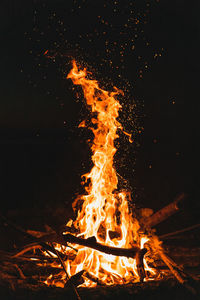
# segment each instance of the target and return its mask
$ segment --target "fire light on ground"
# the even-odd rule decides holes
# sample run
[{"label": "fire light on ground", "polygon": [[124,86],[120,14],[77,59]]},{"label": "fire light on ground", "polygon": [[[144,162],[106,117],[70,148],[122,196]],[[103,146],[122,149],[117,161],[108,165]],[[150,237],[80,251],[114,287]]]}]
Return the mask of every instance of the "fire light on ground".
[{"label": "fire light on ground", "polygon": [[[90,108],[92,113],[92,117],[91,121],[93,125],[88,129],[92,130],[94,137],[91,149],[92,155],[93,166],[90,173],[82,175],[86,193],[78,197],[73,204],[73,208],[77,210],[77,217],[75,221],[70,220],[66,226],[75,228],[78,232],[76,236],[86,239],[92,237],[98,243],[111,247],[131,249],[133,247],[138,247],[142,249],[149,238],[140,232],[140,226],[136,218],[134,218],[130,212],[128,204],[128,192],[124,191],[118,191],[118,179],[113,163],[114,156],[117,150],[114,144],[115,139],[118,138],[117,130],[124,130],[119,121],[117,120],[121,106],[116,96],[123,92],[116,88],[113,92],[106,91],[100,88],[97,81],[89,78],[86,69],[79,70],[75,61],[73,61],[73,67],[67,77],[72,80],[74,84],[82,87],[83,93],[87,104]],[[107,285],[120,284],[139,281],[140,277],[138,273],[137,263],[135,258],[120,256],[116,256],[105,253],[80,245],[69,244],[74,248],[64,247],[61,248],[57,243],[56,248],[73,258],[65,261],[65,265],[67,272],[70,277],[83,270]],[[144,259],[144,264],[145,270],[152,275],[156,272],[148,266],[146,259]],[[85,281],[82,286],[93,286],[96,284],[83,275]],[[78,126],[85,126],[85,121]],[[130,136],[128,133],[124,132],[125,134]],[[50,283],[51,279],[46,282]],[[59,281],[59,286],[62,285]]]}]

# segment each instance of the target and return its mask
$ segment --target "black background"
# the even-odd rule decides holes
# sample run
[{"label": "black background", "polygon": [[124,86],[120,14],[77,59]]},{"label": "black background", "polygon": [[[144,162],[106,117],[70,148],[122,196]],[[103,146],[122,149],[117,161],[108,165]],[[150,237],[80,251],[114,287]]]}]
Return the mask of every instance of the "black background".
[{"label": "black background", "polygon": [[[3,0],[1,4],[1,23],[0,74],[1,90],[0,113],[0,187],[1,207],[4,211],[34,207],[55,206],[61,204],[70,207],[72,200],[81,191],[80,176],[91,168],[89,147],[86,141],[89,135],[87,130],[77,129],[78,123],[89,115],[81,97],[76,102],[76,89],[72,90],[72,84],[64,79],[70,68],[71,56],[75,57],[80,63],[87,64],[97,79],[105,85],[107,79],[126,91],[126,80],[129,85],[126,100],[122,99],[125,109],[133,104],[132,99],[135,98],[137,123],[133,129],[133,122],[127,122],[127,113],[121,115],[121,121],[125,120],[125,128],[134,135],[135,143],[128,145],[128,141],[122,137],[117,157],[116,168],[121,175],[127,179],[133,195],[133,202],[139,207],[150,207],[156,210],[169,203],[179,192],[187,192],[189,197],[183,212],[167,221],[163,226],[168,230],[189,225],[198,221],[200,214],[198,172],[199,154],[198,150],[199,128],[199,80],[200,26],[198,1],[166,0],[158,1],[14,1]],[[138,40],[134,53],[125,50],[123,64],[120,60],[119,46],[105,57],[105,45],[103,37],[104,25],[98,22],[98,15],[102,16],[117,27],[126,20],[125,7],[128,11],[131,2],[136,13],[148,9],[147,25],[138,28],[143,31],[151,46],[149,50]],[[125,44],[118,28],[112,37],[112,31],[107,30],[107,40],[116,39],[118,44]],[[138,58],[141,54],[151,66],[147,72],[140,72],[142,64]],[[60,38],[60,27],[56,23],[62,19],[70,29]],[[99,37],[89,42],[88,34],[95,30],[100,33]],[[47,31],[47,20],[55,11],[56,15],[51,23],[51,27]],[[112,16],[111,12],[115,6],[113,2],[117,2],[117,17]],[[47,48],[52,55],[49,59],[43,55]],[[154,53],[163,53],[156,61]],[[108,67],[109,60],[113,60],[113,68]],[[85,38],[80,39],[78,34],[86,34]],[[132,28],[126,37],[130,38]],[[104,3],[110,3],[107,8]],[[66,38],[68,42],[61,43]]]}]

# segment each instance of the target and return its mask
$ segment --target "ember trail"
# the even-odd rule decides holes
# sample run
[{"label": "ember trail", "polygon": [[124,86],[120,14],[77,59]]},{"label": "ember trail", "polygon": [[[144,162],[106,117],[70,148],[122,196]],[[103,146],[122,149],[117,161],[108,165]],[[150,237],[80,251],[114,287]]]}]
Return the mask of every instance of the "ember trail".
[{"label": "ember trail", "polygon": [[[83,174],[83,181],[86,186],[86,195],[79,196],[73,204],[74,209],[78,202],[82,203],[81,209],[78,210],[77,217],[75,221],[70,220],[66,226],[76,228],[78,233],[77,237],[86,239],[92,238],[95,244],[102,246],[88,248],[83,245],[74,245],[72,240],[73,249],[65,246],[64,253],[73,258],[65,261],[65,265],[68,275],[72,276],[78,272],[85,270],[98,279],[108,285],[139,281],[142,277],[138,273],[137,262],[133,255],[115,254],[116,250],[113,252],[106,251],[100,252],[103,245],[108,246],[109,249],[120,248],[130,251],[137,249],[143,248],[144,243],[148,241],[148,238],[139,232],[140,226],[138,222],[131,214],[129,210],[126,192],[117,192],[118,179],[113,163],[114,156],[117,150],[114,145],[114,140],[118,138],[117,129],[124,130],[119,121],[117,120],[121,106],[117,99],[117,95],[123,92],[115,88],[114,92],[109,92],[100,88],[97,80],[88,79],[86,69],[79,70],[75,61],[73,61],[73,67],[67,77],[72,80],[75,85],[81,85],[84,95],[87,104],[96,117],[93,117],[91,121],[94,125],[91,129],[94,135],[93,145],[91,146],[93,166],[89,174]],[[95,286],[94,282],[85,277],[83,286]],[[146,261],[144,261],[146,269],[153,274],[153,270],[149,268]],[[85,127],[84,120],[79,126]],[[57,249],[62,250],[57,243]],[[59,286],[63,284],[59,283]]]}]

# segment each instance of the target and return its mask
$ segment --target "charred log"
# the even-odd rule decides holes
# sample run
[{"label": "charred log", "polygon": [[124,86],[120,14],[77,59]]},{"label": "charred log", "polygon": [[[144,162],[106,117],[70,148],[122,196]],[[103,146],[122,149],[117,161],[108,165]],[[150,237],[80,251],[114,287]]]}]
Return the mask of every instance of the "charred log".
[{"label": "charred log", "polygon": [[86,239],[81,238],[74,236],[70,234],[65,234],[67,235],[63,235],[63,239],[68,243],[77,244],[91,248],[99,251],[105,253],[117,256],[124,256],[130,258],[135,258],[136,254],[141,251],[142,251],[138,246],[134,246],[131,248],[122,248],[112,247],[101,244],[97,242],[95,237],[93,237]]},{"label": "charred log", "polygon": [[146,277],[146,275],[144,267],[144,262],[143,260],[145,253],[146,255],[147,249],[143,248],[141,251],[136,254],[136,263],[138,274],[140,278],[140,282],[143,282],[145,277]]},{"label": "charred log", "polygon": [[180,208],[180,202],[186,198],[186,194],[182,193],[171,203],[164,207],[160,210],[155,213],[151,216],[147,218],[143,218],[141,221],[141,222],[144,226],[153,227],[157,225],[165,220],[169,217],[177,212]]}]

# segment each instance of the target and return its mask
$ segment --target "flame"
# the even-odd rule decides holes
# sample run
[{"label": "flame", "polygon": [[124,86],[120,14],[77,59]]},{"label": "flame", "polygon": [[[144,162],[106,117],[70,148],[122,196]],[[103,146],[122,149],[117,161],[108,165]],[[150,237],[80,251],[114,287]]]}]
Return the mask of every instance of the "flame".
[{"label": "flame", "polygon": [[[108,246],[123,248],[130,248],[136,244],[142,248],[148,240],[146,236],[140,237],[138,232],[140,227],[138,221],[131,215],[128,204],[128,192],[121,192],[117,191],[118,179],[113,163],[114,156],[117,150],[114,144],[115,139],[119,137],[117,133],[119,129],[123,131],[122,124],[117,120],[121,106],[116,96],[123,92],[116,88],[111,92],[101,89],[97,81],[88,78],[86,69],[79,70],[75,61],[73,61],[73,67],[67,77],[72,80],[74,84],[82,87],[83,93],[87,104],[90,108],[93,115],[92,122],[93,125],[91,129],[94,135],[93,143],[91,148],[93,165],[90,173],[83,175],[83,181],[85,185],[86,194],[78,197],[73,204],[74,209],[79,202],[79,208],[76,220],[68,222],[67,227],[72,225],[80,232],[76,235],[86,238],[95,237],[98,243],[102,243]],[[135,259],[110,255],[79,245],[72,245],[77,251],[74,260],[64,261],[69,277],[84,269],[92,275],[107,285],[138,281],[139,277],[137,270]],[[94,286],[95,283],[86,278],[83,286]],[[65,251],[66,255],[75,251],[66,247]],[[150,270],[145,260],[144,264],[146,269]],[[85,127],[84,121],[78,126]],[[129,137],[131,142],[131,138],[128,133],[124,132]]]}]

